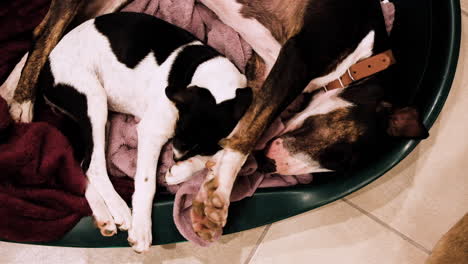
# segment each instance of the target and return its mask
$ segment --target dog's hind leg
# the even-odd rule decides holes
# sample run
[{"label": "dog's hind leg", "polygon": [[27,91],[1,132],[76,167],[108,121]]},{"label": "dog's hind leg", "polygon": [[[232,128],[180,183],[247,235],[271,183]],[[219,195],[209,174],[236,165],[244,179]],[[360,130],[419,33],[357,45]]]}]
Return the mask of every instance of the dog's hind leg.
[{"label": "dog's hind leg", "polygon": [[196,156],[184,161],[178,162],[169,169],[166,173],[165,177],[167,184],[172,185],[179,184],[188,180],[193,176],[193,174],[204,169],[206,163],[210,158],[207,156]]},{"label": "dog's hind leg", "polygon": [[82,163],[82,167],[85,172],[90,183],[104,201],[116,225],[121,229],[126,230],[130,228],[131,222],[131,213],[129,207],[118,194],[115,190],[111,182],[107,173],[105,157],[105,127],[107,119],[107,98],[104,90],[97,79],[93,78],[86,78],[87,73],[79,72],[73,72],[78,76],[82,77],[75,81],[74,87],[61,83],[53,87],[46,87],[43,92],[46,102],[55,106],[73,119],[79,124],[85,148],[85,155]]},{"label": "dog's hind leg", "polygon": [[34,31],[33,37],[34,41],[29,54],[25,65],[23,69],[10,106],[10,112],[16,121],[29,122],[32,120],[33,110],[33,105],[35,94],[36,85],[41,71],[50,53],[57,43],[63,34],[66,28],[73,19],[85,0],[52,0],[49,10],[42,22],[38,25]]},{"label": "dog's hind leg", "polygon": [[[94,89],[87,89],[90,91],[87,95],[87,112],[84,118],[89,120],[91,131],[87,132],[90,135],[92,147],[92,151],[90,154],[89,166],[86,172],[89,181],[93,185],[104,200],[117,226],[122,230],[128,230],[131,225],[131,213],[128,206],[115,190],[111,182],[107,173],[105,155],[105,129],[108,113],[107,98],[104,89],[100,85],[97,80],[93,81],[89,80],[84,85],[97,87]],[[82,166],[86,169],[86,162]]]},{"label": "dog's hind leg", "polygon": [[85,196],[90,207],[92,211],[94,220],[96,225],[100,230],[101,234],[104,236],[112,236],[117,233],[117,229],[111,214],[108,209],[103,199],[96,190],[94,186],[89,183],[86,190]]}]

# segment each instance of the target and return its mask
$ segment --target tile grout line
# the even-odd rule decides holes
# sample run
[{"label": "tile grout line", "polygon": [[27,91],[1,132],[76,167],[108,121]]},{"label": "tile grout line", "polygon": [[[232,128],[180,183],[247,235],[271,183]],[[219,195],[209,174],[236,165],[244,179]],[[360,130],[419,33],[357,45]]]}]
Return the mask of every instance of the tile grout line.
[{"label": "tile grout line", "polygon": [[258,239],[255,246],[251,251],[249,255],[245,261],[244,264],[249,264],[251,260],[252,260],[258,249],[260,245],[263,241],[270,228],[272,224],[270,224],[266,226],[262,232],[262,233]]},{"label": "tile grout line", "polygon": [[397,235],[417,248],[422,251],[430,255],[432,252],[414,240],[404,234],[388,224],[383,221],[374,215],[368,212],[360,207],[349,200],[345,198],[342,198],[342,202],[343,201],[352,207],[364,214],[368,217]]}]

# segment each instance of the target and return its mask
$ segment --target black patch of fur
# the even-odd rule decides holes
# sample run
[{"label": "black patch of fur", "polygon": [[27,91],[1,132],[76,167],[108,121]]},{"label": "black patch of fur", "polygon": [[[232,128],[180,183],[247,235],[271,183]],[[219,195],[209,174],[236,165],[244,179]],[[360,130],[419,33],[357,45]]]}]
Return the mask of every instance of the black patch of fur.
[{"label": "black patch of fur", "polygon": [[[208,46],[202,45],[193,45],[185,48],[180,52],[172,65],[168,78],[168,86],[178,89],[185,89],[191,82],[193,76],[196,70],[200,64],[221,55],[218,52],[212,48]],[[212,78],[217,78],[216,76],[212,76]]]},{"label": "black patch of fur", "polygon": [[277,168],[276,167],[276,163],[274,160],[267,157],[266,157],[262,151],[257,151],[252,153],[254,156],[258,166],[257,171],[263,173],[272,173],[276,172]]},{"label": "black patch of fur", "polygon": [[104,15],[96,18],[94,23],[98,31],[107,37],[110,43],[112,49],[118,60],[129,68],[133,68],[151,52],[153,52],[156,58],[158,64],[162,64],[174,50],[185,44],[197,40],[192,34],[178,27],[149,15],[139,13],[123,12]]},{"label": "black patch of fur", "polygon": [[205,88],[195,86],[176,91],[168,87],[166,90],[167,97],[174,102],[179,111],[179,120],[178,120],[173,141],[174,146],[181,152],[188,152],[180,160],[186,159],[196,155],[214,155],[220,148],[218,141],[229,135],[249,106],[252,100],[252,92],[251,88],[241,88],[236,90],[236,97],[217,104],[212,94]]},{"label": "black patch of fur", "polygon": [[54,105],[51,107],[56,107],[65,112],[67,116],[77,122],[80,129],[82,141],[82,145],[84,145],[84,155],[82,167],[85,172],[88,168],[90,163],[93,146],[92,133],[92,128],[90,120],[88,116],[88,109],[86,96],[80,93],[72,86],[65,84],[58,84],[54,85],[54,78],[51,72],[49,60],[41,72],[39,79],[39,84],[42,93],[47,102]]}]

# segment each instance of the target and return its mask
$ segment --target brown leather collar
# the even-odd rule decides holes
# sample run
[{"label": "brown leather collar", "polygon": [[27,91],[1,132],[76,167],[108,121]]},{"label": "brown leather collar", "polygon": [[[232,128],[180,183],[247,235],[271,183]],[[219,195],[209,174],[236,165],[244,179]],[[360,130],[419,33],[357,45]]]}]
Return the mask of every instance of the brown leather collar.
[{"label": "brown leather collar", "polygon": [[396,61],[391,50],[386,51],[378,54],[358,62],[349,68],[346,73],[341,76],[340,78],[333,81],[323,87],[326,91],[341,88],[346,88],[352,83],[356,81],[361,80],[384,70],[396,62]]}]

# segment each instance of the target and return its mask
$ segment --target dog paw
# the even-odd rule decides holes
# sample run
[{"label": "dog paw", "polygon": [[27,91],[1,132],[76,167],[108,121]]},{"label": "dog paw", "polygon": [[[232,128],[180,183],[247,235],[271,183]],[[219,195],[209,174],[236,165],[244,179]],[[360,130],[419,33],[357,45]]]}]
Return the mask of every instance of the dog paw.
[{"label": "dog paw", "polygon": [[31,122],[33,117],[33,105],[32,101],[29,100],[22,103],[19,103],[15,101],[12,101],[9,108],[10,113],[12,117],[16,122],[20,122],[27,123]]},{"label": "dog paw", "polygon": [[94,223],[99,230],[102,235],[107,237],[115,235],[117,232],[117,228],[115,224],[114,220],[112,216],[104,202],[105,201],[90,201],[88,198],[88,202],[93,212],[93,217]]},{"label": "dog paw", "polygon": [[113,218],[115,223],[121,231],[122,230],[128,230],[131,228],[132,220],[131,211],[130,209],[124,200],[117,194],[115,198],[110,201],[106,201],[106,203]]},{"label": "dog paw", "polygon": [[94,215],[94,223],[99,229],[102,236],[109,237],[114,235],[117,234],[117,228],[112,218],[112,217],[106,219],[100,218]]},{"label": "dog paw", "polygon": [[167,184],[172,185],[178,184],[186,181],[192,177],[193,173],[191,167],[184,162],[181,163],[177,164],[176,164],[171,167],[166,173],[165,178]]},{"label": "dog paw", "polygon": [[191,217],[193,228],[199,237],[206,241],[213,242],[215,238],[222,233],[222,229],[226,223],[227,219],[229,203],[229,196],[224,192],[218,189],[219,186],[217,178],[212,178],[204,182],[192,204]]},{"label": "dog paw", "polygon": [[114,236],[117,232],[117,228],[115,224],[114,220],[105,202],[95,189],[93,185],[88,184],[85,194],[85,196],[91,209],[93,214],[93,218],[95,226],[99,228],[100,231],[103,236]]},{"label": "dog paw", "polygon": [[128,241],[130,245],[136,253],[143,253],[149,251],[152,241],[151,217],[134,217],[133,224],[128,233]]}]

